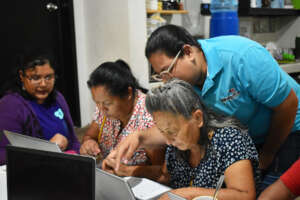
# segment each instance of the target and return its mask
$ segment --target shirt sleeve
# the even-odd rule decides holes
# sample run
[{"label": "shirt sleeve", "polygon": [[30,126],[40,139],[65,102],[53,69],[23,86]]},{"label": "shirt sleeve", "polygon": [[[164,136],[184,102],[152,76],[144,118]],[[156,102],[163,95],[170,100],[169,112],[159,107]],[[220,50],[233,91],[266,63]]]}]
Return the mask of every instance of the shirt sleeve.
[{"label": "shirt sleeve", "polygon": [[294,163],[280,178],[280,179],[292,193],[296,196],[300,196],[300,159]]},{"label": "shirt sleeve", "polygon": [[151,128],[153,125],[154,124],[152,116],[148,111],[146,107],[145,101],[146,95],[139,92],[138,102],[135,108],[137,111],[135,114],[136,123],[140,124],[137,127],[137,131],[144,130],[148,128]]},{"label": "shirt sleeve", "polygon": [[244,88],[248,91],[249,95],[253,97],[256,101],[261,103],[269,107],[274,107],[282,103],[287,97],[291,91],[291,87],[288,83],[285,77],[286,76],[285,72],[281,69],[276,61],[267,50],[262,47],[252,46],[244,53],[240,59],[240,63],[238,71],[238,76]]},{"label": "shirt sleeve", "polygon": [[25,108],[24,107],[21,102],[11,96],[4,96],[0,101],[0,130],[7,130],[20,133],[23,132],[28,120],[24,122],[24,120],[27,117],[23,108]]},{"label": "shirt sleeve", "polygon": [[5,164],[6,156],[6,152],[5,148],[8,143],[9,145],[9,142],[5,136],[2,131],[7,130],[19,133],[25,133],[24,128],[25,128],[30,125],[31,122],[29,118],[26,118],[29,120],[24,121],[25,117],[27,116],[23,113],[25,113],[21,104],[17,99],[10,95],[11,96],[4,96],[0,101],[0,165],[1,165]]}]

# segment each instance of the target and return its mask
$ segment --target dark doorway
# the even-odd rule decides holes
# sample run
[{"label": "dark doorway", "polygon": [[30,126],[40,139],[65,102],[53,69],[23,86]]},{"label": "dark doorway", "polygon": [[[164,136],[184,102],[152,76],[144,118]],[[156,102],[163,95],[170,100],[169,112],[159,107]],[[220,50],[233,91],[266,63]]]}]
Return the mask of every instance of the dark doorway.
[{"label": "dark doorway", "polygon": [[74,122],[76,126],[80,126],[80,117],[79,98],[78,85],[77,68],[75,46],[74,18],[73,13],[73,0],[9,0],[2,2],[2,8],[0,13],[1,23],[0,40],[1,46],[0,50],[1,56],[0,80],[3,81],[13,66],[14,62],[13,60],[16,54],[20,53],[25,47],[32,48],[40,48],[47,49],[53,53],[58,65],[58,71],[57,88],[65,97],[70,107],[70,111]]}]

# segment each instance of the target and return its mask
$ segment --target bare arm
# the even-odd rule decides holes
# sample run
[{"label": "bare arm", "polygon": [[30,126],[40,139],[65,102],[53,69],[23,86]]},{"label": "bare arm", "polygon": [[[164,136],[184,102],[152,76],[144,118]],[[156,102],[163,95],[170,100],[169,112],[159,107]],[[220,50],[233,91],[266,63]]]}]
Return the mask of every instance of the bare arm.
[{"label": "bare arm", "polygon": [[298,194],[298,193],[300,186],[300,175],[299,171],[300,167],[300,159],[294,163],[280,178],[267,188],[263,191],[259,197],[259,200],[290,200],[295,198]]},{"label": "bare arm", "polygon": [[120,164],[120,166],[118,170],[116,168],[115,151],[110,153],[107,157],[103,162],[102,165],[102,169],[111,173],[115,174],[119,176],[129,176],[144,177],[163,183],[168,183],[168,174],[164,173],[166,172],[164,162],[164,158],[165,148],[157,148],[156,149],[152,149],[146,151],[150,161],[145,165],[133,166],[129,166],[122,164]]},{"label": "bare arm", "polygon": [[298,104],[298,100],[295,93],[292,89],[288,96],[281,104],[274,108],[273,107],[273,112],[270,125],[269,132],[265,141],[265,143],[260,154],[260,169],[266,169],[270,165],[275,155],[288,136],[293,126],[296,115]]},{"label": "bare arm", "polygon": [[259,197],[258,200],[291,200],[295,198],[295,197],[291,192],[283,183],[279,178],[278,180],[263,191]]},{"label": "bare arm", "polygon": [[97,141],[97,137],[99,132],[99,125],[94,121],[93,120],[89,127],[85,133],[85,135],[83,137],[82,143],[83,143],[88,140],[91,139]]},{"label": "bare arm", "polygon": [[[255,196],[256,194],[255,189],[255,185],[253,175],[253,169],[250,160],[242,160],[236,162],[227,168],[225,172],[225,178],[226,188],[220,190],[217,197],[218,200],[241,200],[239,199],[248,200],[255,200]],[[213,196],[215,189],[209,189],[197,187],[187,187],[185,188],[181,188],[172,190],[172,192],[188,199],[194,198],[198,196]],[[165,195],[160,198],[160,200],[168,199],[166,195]]]},{"label": "bare arm", "polygon": [[91,124],[83,137],[83,138],[82,144],[80,150],[80,154],[87,155],[92,155],[94,156],[100,153],[100,151],[97,140],[97,137],[99,133],[99,126],[94,120]]},{"label": "bare arm", "polygon": [[150,149],[154,147],[157,147],[165,145],[166,143],[165,139],[158,129],[154,126],[151,128],[147,129],[143,131],[133,133],[127,136],[118,146],[116,150],[116,170],[119,170],[120,165],[122,160],[125,163],[131,158],[134,153],[139,147],[143,147],[147,149]]}]

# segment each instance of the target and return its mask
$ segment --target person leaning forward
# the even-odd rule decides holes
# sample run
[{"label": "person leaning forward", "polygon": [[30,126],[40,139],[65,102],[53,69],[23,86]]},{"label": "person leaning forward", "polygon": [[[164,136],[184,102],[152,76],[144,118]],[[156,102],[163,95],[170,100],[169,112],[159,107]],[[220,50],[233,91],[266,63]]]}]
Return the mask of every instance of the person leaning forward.
[{"label": "person leaning forward", "polygon": [[[167,145],[165,156],[165,165],[159,172],[154,180],[169,185],[173,188],[172,192],[185,198],[190,199],[203,195],[208,195],[212,196],[215,190],[219,177],[224,173],[226,186],[222,188],[218,194],[218,199],[223,200],[235,199],[254,200],[256,192],[256,184],[259,180],[258,163],[258,153],[252,140],[242,125],[235,119],[229,116],[220,115],[205,107],[191,85],[184,81],[176,79],[172,79],[158,88],[154,88],[147,93],[146,102],[147,109],[153,117],[155,125],[151,130],[147,129],[144,133],[134,133],[129,135],[126,139],[122,141],[117,151],[127,148],[128,152],[133,151],[138,146],[147,148],[162,145]],[[159,199],[169,199],[166,194]]]},{"label": "person leaning forward", "polygon": [[152,78],[162,81],[175,77],[186,81],[193,85],[195,90],[201,98],[205,105],[217,112],[235,117],[243,124],[249,128],[249,133],[259,150],[260,156],[260,169],[266,170],[266,178],[271,177],[278,177],[290,166],[298,159],[300,152],[296,150],[300,148],[300,113],[298,101],[300,95],[300,89],[298,83],[280,68],[277,62],[265,48],[256,42],[246,38],[238,36],[224,36],[208,39],[196,41],[184,28],[174,25],[166,25],[155,30],[148,39],[146,46],[145,54],[156,74]]},{"label": "person leaning forward", "polygon": [[118,60],[114,62],[104,62],[92,72],[87,83],[92,95],[93,99],[96,104],[96,109],[93,120],[89,128],[83,138],[83,143],[80,149],[80,153],[84,155],[89,155],[96,156],[98,161],[98,166],[104,170],[120,176],[140,176],[151,173],[154,168],[158,168],[163,162],[164,149],[153,150],[143,149],[137,150],[129,162],[124,165],[118,170],[114,170],[115,163],[115,159],[111,157],[107,157],[117,146],[120,142],[133,132],[137,130],[143,130],[153,126],[153,121],[152,117],[145,107],[146,89],[142,88],[133,74],[128,64],[122,60]]}]

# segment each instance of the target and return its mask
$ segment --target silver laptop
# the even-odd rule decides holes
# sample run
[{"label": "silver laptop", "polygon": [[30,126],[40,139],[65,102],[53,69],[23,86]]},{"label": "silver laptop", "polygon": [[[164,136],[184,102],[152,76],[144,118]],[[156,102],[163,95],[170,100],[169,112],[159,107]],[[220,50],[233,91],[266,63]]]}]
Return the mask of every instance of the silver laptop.
[{"label": "silver laptop", "polygon": [[186,200],[186,199],[182,197],[171,192],[169,192],[167,193],[170,200]]},{"label": "silver laptop", "polygon": [[104,171],[100,169],[96,168],[96,186],[95,190],[96,200],[109,200],[113,199],[140,200],[149,200],[156,199],[160,196],[166,192],[172,189],[168,187],[153,181],[146,178],[130,177],[126,177],[122,178]]},{"label": "silver laptop", "polygon": [[49,141],[21,134],[5,130],[3,132],[11,144],[11,145],[19,147],[29,148],[39,150],[41,150],[53,152],[62,152],[58,145]]}]

